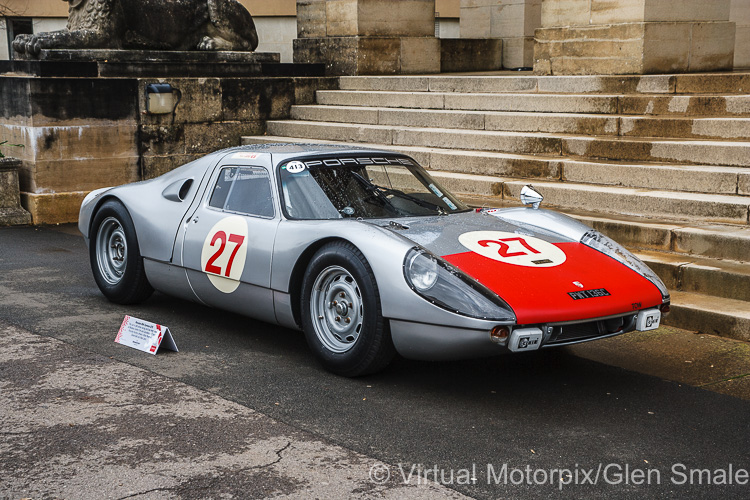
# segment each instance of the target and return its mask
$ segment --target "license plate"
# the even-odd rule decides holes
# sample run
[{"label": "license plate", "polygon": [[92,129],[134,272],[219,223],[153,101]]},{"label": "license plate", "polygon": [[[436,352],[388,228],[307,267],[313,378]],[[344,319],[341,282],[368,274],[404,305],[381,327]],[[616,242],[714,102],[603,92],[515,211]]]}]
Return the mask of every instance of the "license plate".
[{"label": "license plate", "polygon": [[650,309],[646,310],[639,311],[636,321],[636,330],[641,331],[645,331],[657,329],[659,326],[661,317],[661,313],[659,309]]}]

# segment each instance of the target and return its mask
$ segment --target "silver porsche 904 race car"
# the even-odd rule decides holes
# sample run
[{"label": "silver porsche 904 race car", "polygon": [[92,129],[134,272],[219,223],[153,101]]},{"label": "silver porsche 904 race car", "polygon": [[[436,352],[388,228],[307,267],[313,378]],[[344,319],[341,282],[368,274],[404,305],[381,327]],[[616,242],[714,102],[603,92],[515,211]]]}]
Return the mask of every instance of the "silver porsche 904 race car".
[{"label": "silver porsche 904 race car", "polygon": [[521,197],[532,206],[501,209],[471,209],[452,195],[410,157],[392,152],[318,145],[262,145],[217,151],[152,180],[94,191],[84,198],[78,224],[87,241],[94,278],[102,293],[113,302],[125,304],[146,300],[154,290],[291,328],[303,330],[311,350],[326,369],[351,377],[383,369],[396,353],[412,359],[452,359],[531,350],[574,343],[658,327],[662,312],[668,312],[670,297],[663,283],[648,267],[620,245],[582,223],[558,213],[537,208],[542,197],[528,186]]}]

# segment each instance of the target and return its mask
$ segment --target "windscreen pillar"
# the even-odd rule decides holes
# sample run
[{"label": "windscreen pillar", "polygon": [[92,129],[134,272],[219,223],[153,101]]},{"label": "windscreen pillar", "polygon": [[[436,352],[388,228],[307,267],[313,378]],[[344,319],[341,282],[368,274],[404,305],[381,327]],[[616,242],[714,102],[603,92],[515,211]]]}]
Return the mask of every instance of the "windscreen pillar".
[{"label": "windscreen pillar", "polygon": [[294,40],[294,63],[324,63],[328,75],[357,75],[435,73],[440,71],[440,41],[435,36],[435,0],[297,0],[297,14],[298,38]]},{"label": "windscreen pillar", "polygon": [[650,74],[730,70],[733,66],[735,42],[735,23],[729,21],[731,0],[542,0],[541,27],[535,32],[534,69],[537,74],[570,75],[593,74]]}]

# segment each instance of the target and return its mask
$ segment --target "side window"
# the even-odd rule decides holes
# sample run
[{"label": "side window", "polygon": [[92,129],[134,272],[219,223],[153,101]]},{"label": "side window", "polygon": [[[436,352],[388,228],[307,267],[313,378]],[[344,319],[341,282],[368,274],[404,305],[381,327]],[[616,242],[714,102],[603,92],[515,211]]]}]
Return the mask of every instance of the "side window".
[{"label": "side window", "polygon": [[209,206],[222,210],[264,217],[274,217],[274,211],[270,179],[267,171],[260,167],[226,167],[220,172],[209,202]]}]

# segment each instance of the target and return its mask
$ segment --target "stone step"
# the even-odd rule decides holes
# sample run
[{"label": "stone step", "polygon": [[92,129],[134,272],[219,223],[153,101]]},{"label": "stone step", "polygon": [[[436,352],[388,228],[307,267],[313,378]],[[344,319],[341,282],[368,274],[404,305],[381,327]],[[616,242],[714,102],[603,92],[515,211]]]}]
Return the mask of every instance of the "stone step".
[{"label": "stone step", "polygon": [[[549,156],[531,155],[409,146],[362,143],[363,146],[403,152],[411,155],[423,166],[428,169],[521,178],[535,179],[565,180],[569,182],[662,190],[724,194],[750,194],[750,169],[739,167],[723,167],[699,165],[676,165],[644,162],[633,164],[598,161],[586,161]],[[280,136],[253,136],[244,138],[245,143],[302,141],[306,142],[337,143],[337,141],[306,138],[292,138]]]},{"label": "stone step", "polygon": [[729,167],[698,165],[679,165],[648,162],[634,163],[599,161],[581,161],[572,159],[561,161],[562,179],[569,182],[617,186],[635,188],[689,192],[750,195],[750,169],[742,167]]},{"label": "stone step", "polygon": [[685,292],[671,292],[671,313],[662,319],[664,324],[692,331],[732,338],[745,341],[750,341],[750,302]]},{"label": "stone step", "polygon": [[640,162],[656,161],[683,164],[692,164],[696,162],[707,165],[750,167],[750,142],[681,140],[576,136],[550,133],[530,133],[441,128],[425,128],[382,125],[336,123],[294,120],[290,121],[268,121],[267,128],[269,135],[351,142],[360,142],[406,146],[417,146],[502,152],[511,154],[560,155],[571,157],[594,159],[613,159]]},{"label": "stone step", "polygon": [[643,137],[713,139],[750,141],[750,118],[733,117],[729,118],[658,117],[640,116],[619,116],[618,121],[618,133],[622,136]]},{"label": "stone step", "polygon": [[[424,167],[428,169],[499,176],[526,177],[533,179],[548,179],[553,180],[561,178],[561,163],[559,158],[551,158],[538,156],[464,150],[455,150],[414,146],[386,145],[382,144],[359,142],[358,146],[404,153],[410,155]],[[280,143],[301,142],[327,144],[343,144],[339,141],[283,136],[244,136],[241,144]]]},{"label": "stone step", "polygon": [[559,155],[561,150],[561,137],[545,134],[447,129],[400,127],[381,125],[374,125],[318,122],[306,121],[267,121],[267,131],[270,135],[322,139],[347,142],[359,142],[408,146],[419,146],[492,151],[510,153],[525,153]]},{"label": "stone step", "polygon": [[[677,220],[694,220],[747,225],[750,209],[750,197],[648,190],[572,183],[566,182],[534,181],[533,186],[543,193],[547,205],[563,209],[595,211],[599,213],[617,214]],[[517,179],[477,176],[468,183],[459,177],[467,174],[455,174],[447,172],[432,172],[433,176],[438,177],[448,189],[462,195],[501,196],[503,200],[519,201],[520,189],[530,181]]]},{"label": "stone step", "polygon": [[292,106],[291,118],[296,120],[417,127],[466,129],[498,131],[531,132],[545,132],[596,135],[618,135],[618,117],[611,115],[559,113],[552,114],[521,112],[495,112],[419,109],[406,109],[373,107],[307,105],[309,106]]},{"label": "stone step", "polygon": [[696,221],[678,222],[667,220],[656,221],[639,217],[629,217],[618,214],[608,215],[585,212],[565,210],[564,212],[607,235],[629,248],[644,251],[657,251],[682,254],[684,258],[702,257],[716,259],[750,262],[750,227],[732,224],[720,225],[702,224]]},{"label": "stone step", "polygon": [[[674,164],[695,164],[742,167],[750,167],[750,141],[711,141],[645,138],[564,136],[557,136],[562,138],[562,155],[582,158],[615,160],[629,162],[666,162]],[[555,137],[551,133],[548,137]]]},{"label": "stone step", "polygon": [[737,300],[746,302],[750,311],[750,263],[726,260],[711,259],[707,258],[659,252],[638,252],[637,256],[649,266],[662,280],[669,290],[694,293]]},{"label": "stone step", "polygon": [[750,118],[713,118],[630,116],[591,114],[561,113],[461,111],[455,110],[415,109],[326,105],[296,105],[291,107],[291,118],[295,120],[386,125],[524,132],[544,132],[589,135],[605,135],[639,137],[682,138],[740,140],[750,140]]},{"label": "stone step", "polygon": [[491,93],[427,92],[358,91],[336,90],[321,90],[316,92],[316,103],[322,105],[458,110],[481,111],[614,114],[633,115],[699,116],[712,117],[750,117],[750,95],[678,95],[556,94],[514,93],[503,94]]},{"label": "stone step", "polygon": [[640,93],[663,94],[685,93],[702,94],[735,94],[750,93],[750,73],[679,74],[669,75],[624,75],[541,76],[525,73],[498,72],[488,75],[371,76],[340,77],[340,89],[345,90],[364,90],[426,92],[470,92],[493,93],[516,92],[566,93]]},{"label": "stone step", "polygon": [[[554,173],[565,167],[552,161],[532,160],[528,157],[505,155],[499,155],[493,158],[490,154],[473,151],[444,150],[433,148],[394,146],[360,141],[358,145],[362,146],[403,152],[412,156],[421,164],[446,183],[446,187],[460,195],[496,197],[501,201],[518,201],[521,188],[531,181],[545,195],[545,203],[565,209],[593,211],[628,215],[654,217],[665,217],[675,220],[695,219],[705,222],[747,224],[750,204],[750,196],[691,193],[663,190],[641,189],[555,181]],[[254,136],[242,138],[244,144],[267,142],[308,142],[337,143],[333,141],[310,140],[303,137],[287,135],[283,137]],[[527,165],[534,167],[537,177],[531,180],[524,171]],[[455,172],[455,166],[467,162],[463,170]],[[525,179],[511,178],[518,177],[520,172]]]}]

